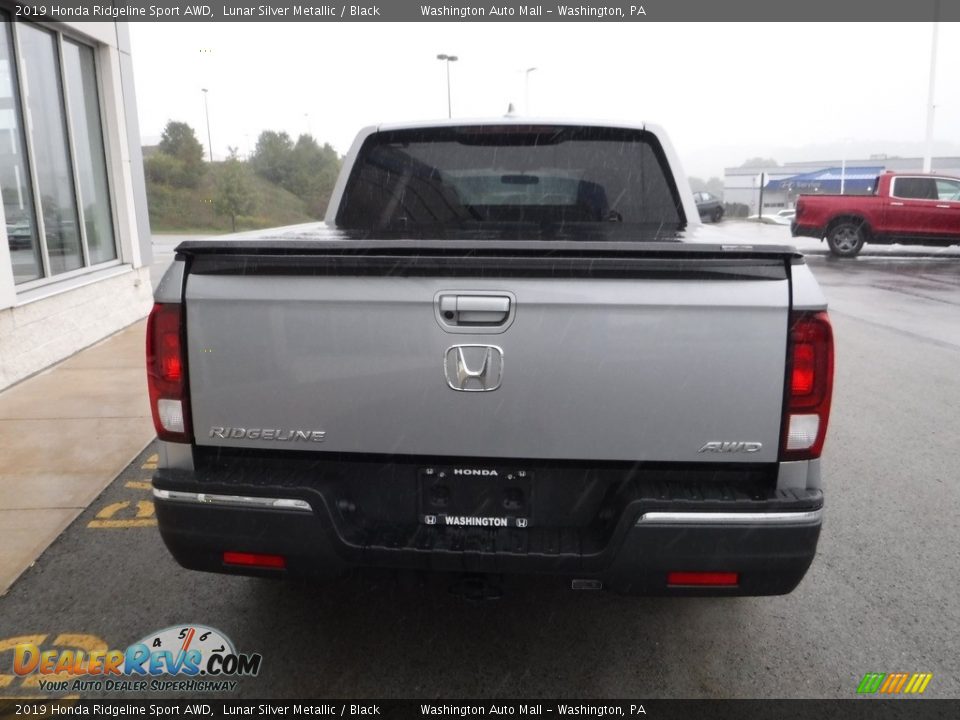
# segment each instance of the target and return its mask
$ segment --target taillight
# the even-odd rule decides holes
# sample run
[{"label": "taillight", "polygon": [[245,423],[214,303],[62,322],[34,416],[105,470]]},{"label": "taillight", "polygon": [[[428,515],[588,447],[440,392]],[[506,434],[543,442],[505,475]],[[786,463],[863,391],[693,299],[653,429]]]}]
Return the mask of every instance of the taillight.
[{"label": "taillight", "polygon": [[791,315],[788,351],[787,368],[786,398],[784,408],[783,436],[781,442],[781,460],[791,460],[811,459],[820,457],[826,433],[831,403],[834,364],[834,351],[831,325],[826,312],[796,312]]},{"label": "taillight", "polygon": [[160,440],[187,443],[191,442],[190,414],[186,386],[186,369],[182,327],[182,306],[178,304],[168,304],[156,303],[148,318],[146,347],[148,384],[151,408],[155,429]]},{"label": "taillight", "polygon": [[736,572],[691,572],[673,571],[668,573],[667,578],[667,586],[725,586],[729,587],[738,585],[740,575]]},{"label": "taillight", "polygon": [[227,551],[223,553],[223,563],[227,565],[237,565],[254,568],[278,570],[286,568],[286,561],[284,556],[268,554],[249,553],[243,552]]}]

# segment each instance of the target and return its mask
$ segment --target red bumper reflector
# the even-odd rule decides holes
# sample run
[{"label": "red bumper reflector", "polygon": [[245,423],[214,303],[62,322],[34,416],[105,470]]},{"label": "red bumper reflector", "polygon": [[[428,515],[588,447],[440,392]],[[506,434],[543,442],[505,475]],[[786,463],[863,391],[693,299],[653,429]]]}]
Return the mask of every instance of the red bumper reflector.
[{"label": "red bumper reflector", "polygon": [[737,586],[739,579],[739,574],[735,572],[669,572],[667,578],[667,584],[671,586]]},{"label": "red bumper reflector", "polygon": [[232,552],[223,552],[223,562],[226,564],[269,569],[284,569],[286,564],[284,557],[279,555],[259,554],[252,553]]}]

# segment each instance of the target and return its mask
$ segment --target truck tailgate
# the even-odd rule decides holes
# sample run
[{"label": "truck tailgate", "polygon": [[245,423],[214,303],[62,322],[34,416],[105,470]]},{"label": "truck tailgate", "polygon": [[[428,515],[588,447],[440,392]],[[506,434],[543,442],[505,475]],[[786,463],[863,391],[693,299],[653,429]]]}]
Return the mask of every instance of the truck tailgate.
[{"label": "truck tailgate", "polygon": [[[790,294],[790,252],[731,252],[684,249],[682,245],[622,252],[594,249],[536,254],[498,247],[458,252],[386,246],[353,251],[346,243],[305,248],[181,247],[188,266],[185,287],[188,370],[194,433],[197,445],[307,451],[472,457],[711,462],[776,462],[780,435]],[[702,451],[710,443],[744,443],[737,452]]]}]

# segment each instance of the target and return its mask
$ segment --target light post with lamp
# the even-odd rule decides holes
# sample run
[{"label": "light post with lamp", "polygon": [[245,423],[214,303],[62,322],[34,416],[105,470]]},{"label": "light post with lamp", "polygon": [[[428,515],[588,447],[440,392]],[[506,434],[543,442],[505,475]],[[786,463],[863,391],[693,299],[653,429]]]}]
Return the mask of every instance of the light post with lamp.
[{"label": "light post with lamp", "polygon": [[440,54],[436,56],[438,60],[445,61],[446,65],[447,93],[448,107],[448,118],[452,117],[451,95],[450,76],[450,63],[458,61],[458,57],[454,55]]},{"label": "light post with lamp", "polygon": [[202,91],[204,99],[205,113],[208,138],[208,143],[209,161],[212,163],[214,159],[213,156],[211,134],[210,130],[209,113],[207,97],[208,97],[208,88],[202,88]]},{"label": "light post with lamp", "polygon": [[529,81],[530,73],[538,69],[535,67],[530,67],[525,70],[525,105],[524,110],[525,114],[530,115],[529,98]]},{"label": "light post with lamp", "polygon": [[935,86],[939,22],[940,0],[935,0],[934,9],[934,19],[932,33],[928,94],[924,156],[923,161],[923,172],[928,173],[932,171],[933,140],[935,105]]}]

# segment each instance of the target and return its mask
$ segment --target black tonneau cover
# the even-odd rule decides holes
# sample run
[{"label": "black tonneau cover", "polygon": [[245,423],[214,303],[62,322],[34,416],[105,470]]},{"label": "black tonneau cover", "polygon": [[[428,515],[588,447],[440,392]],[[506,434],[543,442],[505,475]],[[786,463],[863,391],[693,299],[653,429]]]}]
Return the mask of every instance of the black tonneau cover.
[{"label": "black tonneau cover", "polygon": [[187,259],[189,274],[463,276],[488,277],[630,277],[662,276],[742,277],[779,280],[789,278],[789,265],[803,262],[803,256],[792,247],[646,242],[516,241],[416,240],[326,240],[282,237],[245,239],[186,241],[177,247],[178,258]]}]

